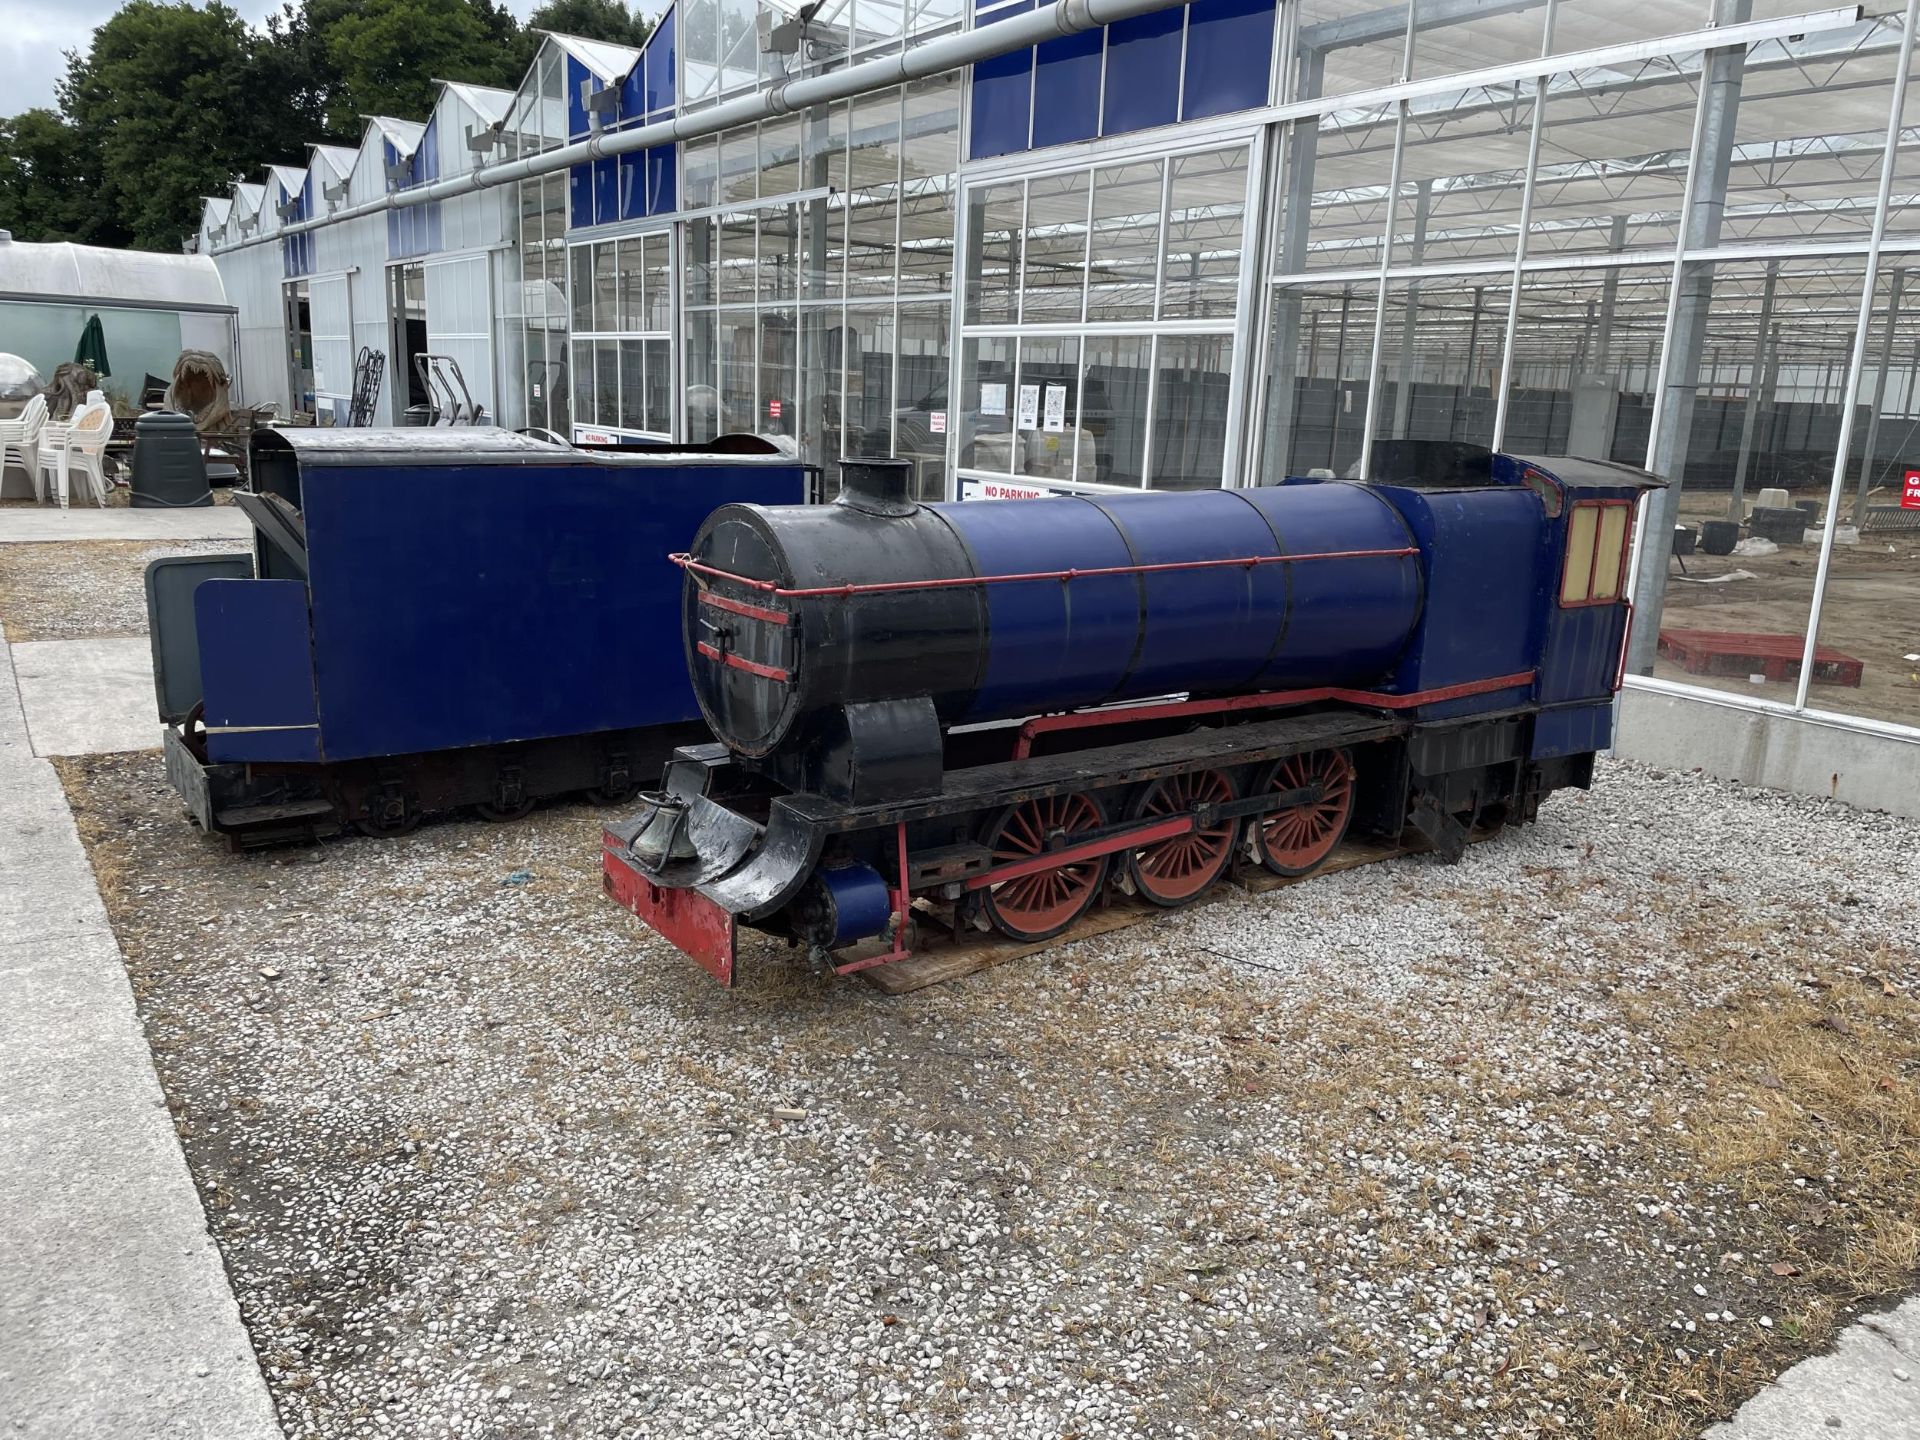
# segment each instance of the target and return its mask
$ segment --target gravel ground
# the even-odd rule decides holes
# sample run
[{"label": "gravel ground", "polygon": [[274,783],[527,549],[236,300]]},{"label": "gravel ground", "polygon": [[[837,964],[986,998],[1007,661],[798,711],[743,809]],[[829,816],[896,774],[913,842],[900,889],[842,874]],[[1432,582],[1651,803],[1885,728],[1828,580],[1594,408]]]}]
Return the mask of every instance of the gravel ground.
[{"label": "gravel ground", "polygon": [[191,1164],[290,1436],[448,1436],[1681,1436],[1729,1410],[1857,1307],[1913,1279],[1920,1158],[1920,901],[1911,882],[1920,824],[1616,762],[1592,796],[1557,796],[1538,825],[1478,847],[1455,869],[1412,858],[1214,903],[899,999],[802,975],[769,948],[728,994],[597,896],[598,811],[552,808],[516,826],[446,823],[403,839],[236,858],[188,830],[152,756],[63,762]]},{"label": "gravel ground", "polygon": [[20,641],[144,635],[148,630],[143,576],[148,562],[164,556],[244,552],[245,542],[224,539],[173,543],[131,541],[23,542],[0,544],[0,617],[11,639]]}]

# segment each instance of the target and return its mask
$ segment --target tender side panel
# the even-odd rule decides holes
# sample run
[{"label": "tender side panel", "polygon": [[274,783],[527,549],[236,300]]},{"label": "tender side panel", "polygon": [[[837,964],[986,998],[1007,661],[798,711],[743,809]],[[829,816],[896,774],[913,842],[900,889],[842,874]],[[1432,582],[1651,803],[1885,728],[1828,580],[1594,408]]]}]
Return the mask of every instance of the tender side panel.
[{"label": "tender side panel", "polygon": [[326,466],[307,471],[303,483],[313,597],[314,663],[329,761],[440,750],[691,720],[698,714],[688,682],[679,624],[681,575],[666,556],[688,547],[706,514],[728,499],[787,505],[801,498],[803,477],[799,467],[694,465],[618,466],[585,461],[576,465]]},{"label": "tender side panel", "polygon": [[214,579],[201,582],[193,596],[210,761],[219,762],[268,761],[311,762],[320,759],[319,730],[310,645],[306,586],[294,580]]}]

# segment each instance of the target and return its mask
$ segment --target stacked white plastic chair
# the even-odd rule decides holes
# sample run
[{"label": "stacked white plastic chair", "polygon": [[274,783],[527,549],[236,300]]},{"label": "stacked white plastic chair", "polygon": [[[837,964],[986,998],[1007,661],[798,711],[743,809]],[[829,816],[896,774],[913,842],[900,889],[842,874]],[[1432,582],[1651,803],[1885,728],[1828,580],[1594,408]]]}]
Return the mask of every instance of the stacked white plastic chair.
[{"label": "stacked white plastic chair", "polygon": [[38,497],[39,493],[39,457],[40,437],[46,421],[47,409],[45,396],[36,394],[27,401],[20,415],[10,420],[0,420],[0,474],[10,461],[19,464],[26,472]]},{"label": "stacked white plastic chair", "polygon": [[102,398],[91,398],[65,422],[49,422],[42,428],[36,488],[43,502],[47,494],[47,480],[61,510],[68,508],[70,477],[77,468],[100,505],[105,506],[107,485],[104,474],[104,454],[112,429],[112,407]]}]

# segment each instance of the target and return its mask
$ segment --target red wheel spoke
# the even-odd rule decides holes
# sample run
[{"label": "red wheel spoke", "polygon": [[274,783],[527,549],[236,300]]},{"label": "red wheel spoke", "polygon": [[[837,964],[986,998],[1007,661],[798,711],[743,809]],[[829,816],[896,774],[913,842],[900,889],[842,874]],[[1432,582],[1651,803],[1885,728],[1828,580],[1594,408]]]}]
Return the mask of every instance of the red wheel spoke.
[{"label": "red wheel spoke", "polygon": [[[1044,939],[1067,927],[1090,905],[1104,882],[1108,861],[1101,857],[1091,861],[1080,860],[1025,874],[991,887],[982,897],[988,918],[998,930],[1017,940]],[[1052,850],[1073,846],[1076,836],[1105,825],[1105,813],[1095,799],[1084,795],[1046,796],[1009,806],[988,829],[984,841],[998,864],[1032,861]]]},{"label": "red wheel spoke", "polygon": [[1257,848],[1266,867],[1284,875],[1304,875],[1324,862],[1343,838],[1353,810],[1353,768],[1344,751],[1330,750],[1307,756],[1288,757],[1275,763],[1263,788],[1268,793],[1289,793],[1304,789],[1318,789],[1318,796],[1270,813],[1256,826]]}]

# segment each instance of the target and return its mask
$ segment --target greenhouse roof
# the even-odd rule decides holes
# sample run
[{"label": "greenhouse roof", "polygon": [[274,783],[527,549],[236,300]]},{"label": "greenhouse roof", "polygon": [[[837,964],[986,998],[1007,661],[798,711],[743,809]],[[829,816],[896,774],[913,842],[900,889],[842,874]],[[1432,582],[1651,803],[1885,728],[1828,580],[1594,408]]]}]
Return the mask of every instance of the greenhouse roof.
[{"label": "greenhouse roof", "polygon": [[64,242],[43,244],[0,240],[0,298],[34,297],[104,305],[127,304],[186,309],[231,309],[217,268],[210,257],[94,247]]}]

